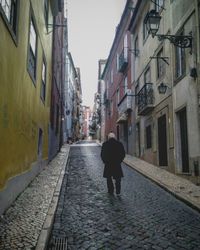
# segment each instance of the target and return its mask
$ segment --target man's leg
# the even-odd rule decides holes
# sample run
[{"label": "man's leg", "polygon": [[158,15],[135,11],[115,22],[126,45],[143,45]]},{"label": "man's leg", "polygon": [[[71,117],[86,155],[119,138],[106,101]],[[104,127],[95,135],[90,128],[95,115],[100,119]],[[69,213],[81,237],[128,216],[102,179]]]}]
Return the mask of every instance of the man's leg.
[{"label": "man's leg", "polygon": [[120,194],[121,190],[121,178],[116,178],[115,181],[116,190],[116,194]]},{"label": "man's leg", "polygon": [[114,190],[114,185],[113,184],[112,177],[108,177],[107,179],[107,183],[108,193],[113,194]]}]

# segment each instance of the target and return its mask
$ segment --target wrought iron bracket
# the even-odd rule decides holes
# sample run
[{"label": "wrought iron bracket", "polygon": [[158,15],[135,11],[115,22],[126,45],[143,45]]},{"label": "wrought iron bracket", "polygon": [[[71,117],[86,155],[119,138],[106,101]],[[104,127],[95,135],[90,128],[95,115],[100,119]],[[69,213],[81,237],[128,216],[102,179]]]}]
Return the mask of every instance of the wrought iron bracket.
[{"label": "wrought iron bracket", "polygon": [[167,60],[170,58],[168,57],[163,57],[153,56],[149,58],[152,59],[162,59],[168,66],[169,64],[169,62]]},{"label": "wrought iron bracket", "polygon": [[186,36],[180,35],[167,35],[158,34],[154,35],[157,36],[159,41],[164,41],[162,40],[167,39],[176,46],[182,48],[192,48],[192,36],[190,35]]}]

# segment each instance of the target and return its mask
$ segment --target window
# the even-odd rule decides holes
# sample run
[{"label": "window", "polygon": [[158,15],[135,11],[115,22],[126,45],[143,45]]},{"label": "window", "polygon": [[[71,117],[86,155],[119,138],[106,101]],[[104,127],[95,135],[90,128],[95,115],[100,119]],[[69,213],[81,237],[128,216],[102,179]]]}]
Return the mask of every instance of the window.
[{"label": "window", "polygon": [[0,0],[0,10],[4,13],[6,20],[9,24],[9,25],[16,36],[17,30],[17,12],[18,0]]},{"label": "window", "polygon": [[157,57],[157,79],[161,78],[164,74],[165,70],[165,63],[162,58],[163,56],[163,49],[162,49],[158,52]]},{"label": "window", "polygon": [[126,76],[124,80],[124,94],[128,93],[127,92],[128,87],[127,76]]},{"label": "window", "polygon": [[152,147],[152,142],[151,129],[151,125],[148,125],[146,128],[146,148],[148,149]]},{"label": "window", "polygon": [[138,80],[135,87],[135,104],[138,105],[138,95],[137,97],[139,90],[139,80]]},{"label": "window", "polygon": [[147,38],[149,34],[148,33],[146,22],[146,15],[143,22],[143,40],[144,42]]},{"label": "window", "polygon": [[128,39],[127,34],[125,34],[124,41],[124,58],[126,62],[128,59]]},{"label": "window", "polygon": [[49,1],[48,0],[44,0],[44,16],[46,28],[48,29],[48,21],[49,7]]},{"label": "window", "polygon": [[41,90],[41,95],[40,93],[41,98],[43,101],[44,102],[45,102],[46,88],[46,63],[43,57],[42,70],[42,75]]},{"label": "window", "polygon": [[113,82],[113,68],[110,73],[111,85]]},{"label": "window", "polygon": [[156,0],[155,3],[155,8],[157,12],[160,12],[163,8],[164,4],[164,0]]},{"label": "window", "polygon": [[116,65],[117,70],[119,70],[119,54],[117,52],[117,56]]},{"label": "window", "polygon": [[185,50],[182,48],[175,46],[175,77],[178,78],[185,74]]},{"label": "window", "polygon": [[117,102],[117,107],[120,101],[120,92],[118,88],[117,90],[117,96],[116,94]]},{"label": "window", "polygon": [[36,60],[37,44],[37,37],[36,30],[33,19],[32,17],[30,23],[29,40],[29,45],[28,62],[28,70],[31,76],[35,81],[36,79]]},{"label": "window", "polygon": [[111,100],[110,103],[110,116],[114,115],[113,114],[113,100]]},{"label": "window", "polygon": [[144,73],[144,83],[151,83],[151,77],[150,66]]},{"label": "window", "polygon": [[134,44],[134,50],[135,60],[136,58],[137,56],[138,58],[139,50],[139,46],[138,39],[138,35],[135,39]]}]

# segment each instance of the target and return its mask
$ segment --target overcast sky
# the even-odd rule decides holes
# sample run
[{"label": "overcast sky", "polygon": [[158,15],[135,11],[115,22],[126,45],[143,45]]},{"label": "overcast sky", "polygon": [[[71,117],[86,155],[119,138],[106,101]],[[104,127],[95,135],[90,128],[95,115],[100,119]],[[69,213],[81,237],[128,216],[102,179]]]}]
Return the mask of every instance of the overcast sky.
[{"label": "overcast sky", "polygon": [[94,101],[94,94],[97,90],[98,74],[98,59],[107,59],[111,48],[115,33],[116,28],[119,23],[121,16],[125,6],[126,0],[67,0],[68,20],[69,52],[71,52],[75,67],[79,67],[81,72],[81,77],[83,97],[83,105],[87,105],[92,108]]}]

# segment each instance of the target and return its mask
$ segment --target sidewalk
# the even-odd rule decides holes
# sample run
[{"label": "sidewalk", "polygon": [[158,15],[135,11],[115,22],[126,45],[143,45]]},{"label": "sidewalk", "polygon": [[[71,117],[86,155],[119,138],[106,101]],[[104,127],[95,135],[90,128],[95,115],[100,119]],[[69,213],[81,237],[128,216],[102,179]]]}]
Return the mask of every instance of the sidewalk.
[{"label": "sidewalk", "polygon": [[22,249],[31,250],[35,249],[39,250],[45,249],[45,245],[50,233],[58,200],[63,177],[65,173],[65,166],[66,166],[70,148],[68,145],[64,145],[59,153],[29,185],[20,195],[8,210],[0,218],[0,250]]},{"label": "sidewalk", "polygon": [[126,159],[125,157],[124,163],[128,165],[146,177],[150,179],[169,192],[175,196],[179,199],[186,203],[193,208],[200,212],[200,187],[185,179],[169,172],[164,169],[161,168],[146,162],[138,158],[128,155],[126,155]]}]

